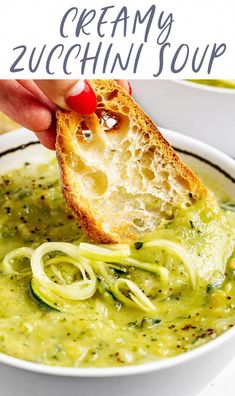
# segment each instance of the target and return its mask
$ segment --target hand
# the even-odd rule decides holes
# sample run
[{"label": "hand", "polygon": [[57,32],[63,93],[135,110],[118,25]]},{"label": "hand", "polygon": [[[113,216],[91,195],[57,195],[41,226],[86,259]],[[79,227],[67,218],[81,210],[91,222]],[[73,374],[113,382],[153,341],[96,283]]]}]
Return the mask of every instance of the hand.
[{"label": "hand", "polygon": [[[83,114],[89,114],[95,112],[97,104],[95,94],[88,80],[0,80],[0,110],[21,125],[35,132],[42,144],[46,147],[53,150],[55,146],[56,131],[55,126],[55,109],[57,105],[65,109],[76,111]],[[130,84],[127,80],[116,80],[119,84],[131,94],[132,92]]]}]

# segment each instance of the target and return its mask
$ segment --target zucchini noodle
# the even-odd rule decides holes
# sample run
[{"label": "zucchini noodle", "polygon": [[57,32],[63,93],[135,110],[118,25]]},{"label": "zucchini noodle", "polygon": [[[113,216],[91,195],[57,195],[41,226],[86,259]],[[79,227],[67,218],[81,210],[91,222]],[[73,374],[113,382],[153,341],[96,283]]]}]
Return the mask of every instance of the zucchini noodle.
[{"label": "zucchini noodle", "polygon": [[169,275],[169,273],[168,269],[164,267],[157,264],[153,264],[147,263],[131,258],[127,258],[121,263],[120,264],[127,267],[129,266],[141,269],[151,273],[153,273],[159,276],[164,283],[166,283],[168,279]]},{"label": "zucchini noodle", "polygon": [[197,280],[197,276],[196,267],[193,261],[193,259],[187,252],[184,248],[177,243],[164,239],[159,239],[157,240],[151,240],[147,242],[144,243],[142,249],[156,249],[154,248],[160,249],[158,248],[165,250],[165,251],[178,257],[182,262],[184,266],[190,277],[193,288],[197,287],[196,286]]},{"label": "zucchini noodle", "polygon": [[52,293],[49,289],[45,288],[40,284],[33,278],[32,280],[29,288],[31,297],[37,302],[41,303],[42,302],[44,303],[48,306],[62,312],[71,312],[73,308],[73,303],[77,303],[76,302],[69,300],[67,300]]},{"label": "zucchini noodle", "polygon": [[[79,257],[78,251],[78,247],[68,243],[52,242],[54,243],[45,243],[35,250],[31,259],[31,265],[33,277],[38,283],[51,292],[61,297],[63,297],[69,300],[84,300],[92,297],[96,290],[96,276],[93,270],[89,264],[89,261],[83,257]],[[61,285],[55,283],[45,274],[44,267],[43,256],[49,253],[55,252],[56,251],[60,251],[72,257],[69,262],[80,270],[83,279],[76,281],[71,284]],[[57,263],[59,262],[59,257],[63,263],[64,258],[58,256]]]},{"label": "zucchini noodle", "polygon": [[156,311],[156,307],[153,304],[137,285],[136,283],[128,279],[122,278],[120,278],[115,282],[114,287],[114,293],[117,299],[129,306],[132,307],[139,306],[142,310],[147,311]]},{"label": "zucchini noodle", "polygon": [[[95,245],[87,243],[81,241],[79,245],[63,242],[52,242],[44,243],[35,250],[25,247],[17,249],[7,254],[2,262],[4,274],[21,274],[13,269],[14,260],[24,257],[29,258],[32,272],[31,291],[39,300],[56,309],[72,307],[73,303],[91,298],[98,289],[104,295],[129,306],[139,308],[145,311],[152,311],[157,310],[155,306],[136,283],[128,277],[129,267],[140,269],[158,276],[162,284],[166,286],[169,278],[169,270],[161,265],[136,259],[136,247],[127,244],[107,245]],[[142,253],[149,250],[153,251],[161,249],[181,260],[189,275],[193,287],[196,287],[197,271],[192,258],[183,247],[176,243],[165,239],[153,239],[145,242],[139,242]],[[49,276],[46,268],[50,268]],[[56,280],[52,280],[51,273]]]},{"label": "zucchini noodle", "polygon": [[[107,293],[112,295],[119,301],[133,308],[139,307],[141,309],[148,312],[156,311],[156,308],[147,296],[143,292],[136,283],[128,279],[122,278],[115,280],[109,275],[107,269],[109,266],[109,264],[105,265],[105,263],[100,262],[96,262],[97,273],[102,280],[104,284],[102,288],[103,288],[103,294],[107,296]],[[113,268],[117,268],[111,264],[110,267]]]},{"label": "zucchini noodle", "polygon": [[[30,248],[26,247],[22,247],[14,250],[7,254],[4,258],[2,264],[3,272],[8,275],[22,275],[22,272],[16,271],[13,267],[15,260],[20,259],[25,257],[31,260],[32,255],[34,251]],[[31,273],[31,269],[29,267],[29,270],[23,272],[28,275]]]},{"label": "zucchini noodle", "polygon": [[121,259],[122,260],[129,256],[130,256],[130,247],[128,244],[114,245],[109,245],[108,244],[109,248],[102,246],[93,245],[88,243],[80,243],[79,248],[79,254],[89,259],[108,262],[109,261],[116,263],[119,263]]}]

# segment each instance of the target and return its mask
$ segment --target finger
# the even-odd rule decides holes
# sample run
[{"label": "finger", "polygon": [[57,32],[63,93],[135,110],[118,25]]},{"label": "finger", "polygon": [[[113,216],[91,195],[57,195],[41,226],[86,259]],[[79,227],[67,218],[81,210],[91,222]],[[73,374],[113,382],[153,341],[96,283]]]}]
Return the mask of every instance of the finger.
[{"label": "finger", "polygon": [[96,111],[97,103],[95,94],[88,80],[35,80],[36,83],[41,90],[55,103],[59,106],[65,109],[69,110],[73,110],[79,113],[84,114],[90,114]]},{"label": "finger", "polygon": [[55,150],[56,135],[56,131],[54,126],[51,126],[48,130],[39,132],[35,132],[36,135],[40,141],[42,145],[51,150]]},{"label": "finger", "polygon": [[20,85],[21,85],[34,96],[38,99],[44,104],[52,111],[54,112],[55,110],[55,105],[41,90],[35,83],[33,80],[17,80]]},{"label": "finger", "polygon": [[31,130],[36,131],[43,131],[47,130],[50,126],[52,122],[52,115],[50,109],[37,99],[15,80],[0,80],[0,110],[2,111],[16,122],[21,125]]},{"label": "finger", "polygon": [[131,95],[132,95],[132,88],[130,82],[127,80],[114,80]]}]

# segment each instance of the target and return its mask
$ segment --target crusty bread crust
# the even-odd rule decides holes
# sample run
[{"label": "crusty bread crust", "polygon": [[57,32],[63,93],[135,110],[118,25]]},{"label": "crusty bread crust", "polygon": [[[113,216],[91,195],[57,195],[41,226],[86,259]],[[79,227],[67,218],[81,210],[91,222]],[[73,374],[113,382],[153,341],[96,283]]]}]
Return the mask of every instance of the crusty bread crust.
[{"label": "crusty bread crust", "polygon": [[[135,102],[133,98],[127,93],[113,80],[93,80],[92,84],[97,96],[98,106],[96,114],[88,115],[81,115],[73,112],[57,109],[57,136],[56,149],[60,170],[63,192],[66,200],[84,230],[92,240],[102,243],[131,242],[154,229],[164,221],[171,219],[179,208],[189,206],[194,202],[207,194],[207,190],[197,176],[186,166],[161,134],[153,122]],[[89,134],[85,129],[84,125],[89,129]]]}]

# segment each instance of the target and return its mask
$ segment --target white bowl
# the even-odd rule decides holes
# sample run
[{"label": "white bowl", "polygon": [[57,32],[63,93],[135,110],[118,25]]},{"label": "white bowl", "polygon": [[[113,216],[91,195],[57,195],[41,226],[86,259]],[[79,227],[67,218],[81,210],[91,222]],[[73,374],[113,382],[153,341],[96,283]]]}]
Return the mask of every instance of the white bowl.
[{"label": "white bowl", "polygon": [[217,148],[234,157],[235,157],[235,141],[234,137],[235,131],[235,89],[227,89],[208,86],[192,82],[177,80],[132,80],[134,97],[161,127],[163,127],[181,132],[201,140]]},{"label": "white bowl", "polygon": [[[175,357],[140,365],[116,368],[67,368],[46,366],[14,358],[0,353],[0,388],[5,396],[17,394],[17,396],[51,394],[59,396],[66,395],[71,396],[75,395],[88,396],[94,395],[101,396],[127,396],[131,395],[140,396],[170,396],[174,394],[178,396],[193,396],[212,380],[233,357],[235,353],[235,327],[214,340],[194,350]],[[231,158],[211,147],[190,137],[166,130],[161,130],[167,138],[180,152],[183,158],[188,164],[193,166],[197,171],[210,174],[210,180],[216,180],[231,197],[235,197],[235,163]],[[26,161],[39,163],[46,162],[53,154],[37,143],[33,134],[28,131],[23,129],[0,136],[0,172],[21,166]]]}]

